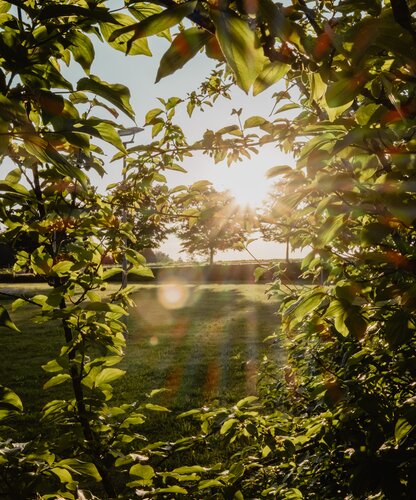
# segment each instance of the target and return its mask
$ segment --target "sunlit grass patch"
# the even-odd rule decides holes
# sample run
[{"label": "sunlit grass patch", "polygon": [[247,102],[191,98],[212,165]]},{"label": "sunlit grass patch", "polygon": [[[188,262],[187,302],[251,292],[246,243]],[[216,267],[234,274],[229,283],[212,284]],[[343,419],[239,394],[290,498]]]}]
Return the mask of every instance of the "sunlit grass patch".
[{"label": "sunlit grass patch", "polygon": [[[186,434],[188,424],[185,420],[178,421],[174,416],[179,412],[208,403],[229,405],[248,394],[255,394],[256,374],[263,354],[267,347],[261,341],[273,332],[276,326],[276,303],[266,300],[266,285],[191,285],[170,283],[166,285],[141,285],[133,295],[135,305],[129,315],[126,354],[120,367],[126,370],[126,376],[116,381],[114,394],[115,402],[143,402],[154,388],[166,388],[157,398],[158,403],[168,406],[172,411],[170,415],[154,414],[145,427],[146,433],[160,438],[161,427],[167,439]],[[59,324],[53,322],[37,324],[32,321],[37,309],[32,306],[25,306],[11,314],[13,319],[21,330],[21,334],[3,329],[0,333],[0,350],[4,353],[0,371],[1,383],[13,389],[21,396],[26,409],[24,419],[25,431],[36,433],[40,409],[45,402],[56,397],[72,397],[69,385],[63,385],[46,391],[41,388],[49,377],[40,367],[58,354],[63,338]],[[42,286],[24,286],[26,294],[42,293]],[[113,292],[117,287],[113,284],[108,291]]]}]

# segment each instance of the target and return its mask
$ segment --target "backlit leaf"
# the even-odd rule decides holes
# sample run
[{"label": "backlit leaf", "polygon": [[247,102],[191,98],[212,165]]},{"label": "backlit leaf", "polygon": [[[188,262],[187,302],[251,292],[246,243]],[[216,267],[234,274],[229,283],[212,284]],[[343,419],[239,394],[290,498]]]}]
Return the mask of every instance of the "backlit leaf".
[{"label": "backlit leaf", "polygon": [[96,377],[94,382],[96,387],[98,387],[103,384],[107,384],[112,382],[116,380],[125,374],[125,371],[117,368],[104,368]]},{"label": "backlit leaf", "polygon": [[[121,13],[117,13],[112,15],[118,24],[110,23],[100,23],[100,28],[104,38],[110,46],[125,53],[127,49],[127,43],[131,37],[129,33],[122,34],[113,39],[112,34],[122,26],[130,26],[136,24],[136,20],[127,15]],[[140,38],[133,41],[130,46],[129,55],[142,55],[151,56],[152,54],[149,48],[147,38]]]},{"label": "backlit leaf", "polygon": [[407,419],[403,417],[400,417],[396,423],[394,433],[396,441],[397,442],[399,442],[403,440],[413,428],[413,424],[409,423]]},{"label": "backlit leaf", "polygon": [[0,327],[5,327],[11,329],[15,331],[20,332],[18,328],[13,322],[10,317],[8,312],[4,306],[0,304]]},{"label": "backlit leaf", "polygon": [[46,389],[59,385],[63,383],[71,378],[69,374],[58,374],[50,379],[44,384],[43,388]]},{"label": "backlit leaf", "polygon": [[125,85],[119,84],[111,84],[101,80],[100,78],[94,75],[90,75],[88,78],[86,77],[79,80],[77,86],[77,91],[88,91],[100,96],[107,100],[117,107],[133,120],[134,117],[134,112],[130,102],[130,90]]},{"label": "backlit leaf", "polygon": [[128,40],[126,52],[129,53],[130,50],[134,41],[140,38],[146,37],[160,33],[174,26],[182,20],[186,16],[192,13],[196,6],[197,1],[192,1],[190,2],[185,2],[174,7],[167,9],[162,12],[150,16],[136,24],[119,29],[114,31],[109,39],[110,43],[120,36],[126,33],[132,33],[132,37]]},{"label": "backlit leaf", "polygon": [[271,178],[276,176],[285,174],[290,172],[293,170],[291,166],[285,165],[280,165],[271,168],[267,170],[266,175],[267,178]]},{"label": "backlit leaf", "polygon": [[152,479],[155,475],[154,469],[151,466],[147,465],[136,464],[131,467],[129,473],[130,475],[139,477],[143,479],[148,480]]},{"label": "backlit leaf", "polygon": [[254,83],[253,88],[253,94],[257,95],[264,91],[272,85],[276,83],[284,77],[290,68],[290,66],[284,63],[278,62],[267,62],[259,74]]},{"label": "backlit leaf", "polygon": [[238,422],[238,420],[233,418],[230,418],[223,423],[220,430],[220,434],[225,434],[229,432],[231,428],[237,424]]},{"label": "backlit leaf", "polygon": [[168,75],[183,67],[187,62],[195,56],[208,40],[211,35],[207,32],[197,28],[190,28],[181,32],[176,36],[166,53],[162,56],[156,78],[156,82]]},{"label": "backlit leaf", "polygon": [[216,34],[219,44],[228,64],[234,72],[238,85],[247,93],[260,73],[264,66],[266,60],[256,34],[243,19],[231,12],[219,12],[213,11],[212,18],[216,28]]},{"label": "backlit leaf", "polygon": [[89,476],[97,481],[101,481],[101,477],[96,467],[93,463],[84,462],[76,459],[65,459],[55,463],[55,466],[65,468],[70,471],[83,475]]},{"label": "backlit leaf", "polygon": [[332,108],[336,108],[349,103],[357,97],[367,81],[367,72],[361,72],[349,77],[345,77],[330,85],[327,90],[325,96],[328,106]]},{"label": "backlit leaf", "polygon": [[94,59],[95,55],[94,47],[89,37],[80,31],[75,31],[72,35],[70,39],[71,43],[69,50],[71,51],[76,62],[78,62],[87,73],[89,72],[92,63]]},{"label": "backlit leaf", "polygon": [[5,409],[3,408],[22,411],[23,409],[23,405],[21,400],[15,392],[8,388],[0,385],[0,408]]}]

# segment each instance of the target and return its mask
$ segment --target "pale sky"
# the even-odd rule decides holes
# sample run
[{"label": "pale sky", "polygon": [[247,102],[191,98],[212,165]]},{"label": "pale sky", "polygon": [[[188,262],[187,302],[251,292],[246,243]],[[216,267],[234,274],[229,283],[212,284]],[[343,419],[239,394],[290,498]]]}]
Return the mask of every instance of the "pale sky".
[{"label": "pale sky", "polygon": [[[127,56],[106,46],[96,45],[96,57],[91,72],[111,83],[119,82],[128,86],[131,92],[131,101],[136,114],[137,125],[142,126],[146,112],[153,107],[160,107],[156,97],[168,98],[174,96],[184,98],[188,92],[194,91],[214,67],[215,63],[203,54],[199,54],[181,69],[156,84],[154,82],[161,56],[169,46],[169,42],[161,38],[154,37],[149,40],[153,57],[139,56]],[[284,164],[293,164],[293,159],[271,146],[263,148],[261,154],[228,167],[225,161],[216,165],[208,156],[200,154],[186,161],[182,166],[187,170],[188,174],[166,171],[169,185],[190,184],[201,179],[207,179],[219,190],[229,189],[240,204],[259,205],[266,195],[272,183],[265,175],[266,171],[273,166]],[[213,108],[206,108],[203,113],[196,110],[190,119],[185,111],[177,114],[177,120],[184,130],[189,142],[199,139],[205,130],[209,128],[215,131],[227,125],[236,123],[236,117],[231,115],[232,109],[243,108],[242,121],[253,115],[269,116],[273,106],[272,94],[284,87],[280,84],[255,97],[247,95],[238,88],[233,88],[231,100],[219,98]],[[259,259],[284,258],[284,245],[259,241],[250,244],[250,251]],[[186,254],[180,252],[180,242],[172,235],[160,248],[174,258],[187,258]],[[121,179],[120,165],[112,164],[107,166],[108,176],[99,183],[103,186]],[[218,253],[215,260],[251,259],[247,252],[227,251]],[[135,140],[137,144],[145,143],[148,138],[142,133],[136,135]],[[126,117],[124,124],[128,127],[133,125]]]},{"label": "pale sky", "polygon": [[[215,66],[215,62],[201,53],[196,56],[181,69],[154,84],[160,59],[169,46],[169,42],[165,38],[151,37],[148,42],[154,57],[138,56],[127,56],[98,41],[94,43],[96,50],[96,56],[91,69],[91,73],[110,83],[121,83],[129,87],[131,94],[131,102],[136,114],[136,124],[142,127],[145,114],[151,109],[160,105],[156,97],[168,98],[174,96],[185,98],[188,93],[197,89]],[[277,165],[294,163],[294,159],[268,144],[258,155],[227,167],[226,161],[216,164],[207,156],[200,154],[186,160],[182,166],[189,172],[185,174],[171,171],[165,171],[170,186],[181,184],[189,185],[198,180],[205,179],[211,181],[217,190],[230,190],[240,205],[258,206],[265,197],[273,181],[266,178],[265,174],[268,169]],[[183,113],[177,113],[177,121],[184,131],[189,142],[200,139],[206,129],[217,130],[225,126],[236,123],[236,117],[230,114],[233,109],[243,108],[242,121],[253,115],[268,117],[273,107],[272,94],[284,88],[281,82],[256,97],[248,96],[237,87],[233,87],[231,100],[219,98],[212,108],[206,108],[203,113],[195,109],[192,119],[188,117],[183,106]],[[285,252],[284,245],[256,240],[249,247],[251,253],[259,259],[283,258]],[[97,176],[91,180],[103,191],[108,184],[121,180],[121,162],[109,163],[114,151],[104,148],[108,159],[105,165],[108,174],[102,180]],[[179,257],[188,258],[186,254],[180,252],[180,243],[176,237],[172,236],[159,248],[175,259]],[[251,259],[250,255],[246,252],[227,251],[217,253],[216,260],[228,260]],[[73,82],[86,75],[75,62],[67,69],[62,62],[61,70]],[[135,136],[135,144],[145,144],[147,140],[151,140],[144,132]],[[128,118],[120,113],[119,120],[127,127],[135,126]],[[301,254],[293,252],[291,257],[297,257]]]}]

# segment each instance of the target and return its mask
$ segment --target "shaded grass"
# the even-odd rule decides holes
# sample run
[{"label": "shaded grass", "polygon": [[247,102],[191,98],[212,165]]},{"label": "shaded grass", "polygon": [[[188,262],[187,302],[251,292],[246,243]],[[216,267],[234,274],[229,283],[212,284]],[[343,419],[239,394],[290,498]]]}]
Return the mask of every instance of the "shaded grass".
[{"label": "shaded grass", "polygon": [[[167,406],[172,410],[171,414],[152,414],[142,430],[152,439],[174,439],[186,434],[190,431],[188,422],[174,418],[177,413],[208,403],[228,405],[256,391],[256,374],[265,349],[271,350],[261,342],[273,332],[276,326],[276,303],[267,300],[265,296],[266,285],[175,285],[139,285],[133,296],[135,307],[129,312],[126,356],[119,366],[127,371],[126,375],[115,383],[114,403],[138,401],[143,402],[152,389],[165,387],[166,391],[160,394],[155,402]],[[40,410],[47,401],[56,398],[73,397],[67,384],[45,391],[41,388],[49,377],[40,366],[57,355],[64,340],[58,323],[34,323],[35,307],[26,306],[11,314],[22,334],[0,328],[0,350],[3,354],[0,366],[0,383],[9,387],[21,396],[25,409],[21,427],[27,437],[38,432]],[[39,291],[39,286],[26,287],[32,292]]]}]

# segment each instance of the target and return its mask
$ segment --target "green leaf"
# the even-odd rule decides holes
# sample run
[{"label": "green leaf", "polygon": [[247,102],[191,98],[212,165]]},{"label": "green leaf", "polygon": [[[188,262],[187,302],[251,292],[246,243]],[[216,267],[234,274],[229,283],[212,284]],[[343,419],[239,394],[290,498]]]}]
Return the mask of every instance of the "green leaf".
[{"label": "green leaf", "polygon": [[80,130],[87,131],[92,135],[101,139],[114,146],[124,153],[128,153],[127,152],[124,145],[121,139],[114,126],[110,124],[103,121],[102,123],[96,124],[90,127],[86,126],[80,128]]},{"label": "green leaf", "polygon": [[202,473],[206,472],[210,469],[209,468],[200,466],[198,465],[194,465],[196,466],[184,466],[174,469],[172,472],[179,474],[185,474]]},{"label": "green leaf", "polygon": [[71,163],[54,148],[52,146],[36,136],[29,136],[24,142],[26,150],[42,162],[54,165],[58,173],[78,180],[85,188],[87,184],[87,177],[77,165]]},{"label": "green leaf", "polygon": [[377,223],[370,223],[365,226],[362,231],[361,238],[362,242],[369,244],[378,244],[382,242],[392,231],[390,227],[383,224]]},{"label": "green leaf", "polygon": [[103,280],[106,280],[112,277],[121,273],[122,273],[122,268],[116,267],[114,268],[108,269],[103,272],[102,277]]},{"label": "green leaf", "polygon": [[161,114],[163,113],[163,110],[159,108],[155,108],[148,111],[145,116],[145,124],[152,124],[152,121],[156,118]]},{"label": "green leaf", "polygon": [[74,265],[74,263],[70,261],[61,261],[54,265],[51,270],[53,272],[59,276],[62,276],[69,273],[71,269]]},{"label": "green leaf", "polygon": [[156,83],[163,78],[181,68],[191,59],[197,54],[210,38],[211,34],[198,28],[193,27],[179,33],[175,38],[169,48],[162,57],[160,63],[156,79]]},{"label": "green leaf", "polygon": [[326,294],[319,290],[313,290],[302,295],[296,302],[286,309],[284,315],[293,315],[297,320],[301,320],[308,314],[316,309],[322,302],[325,298]]},{"label": "green leaf", "polygon": [[133,32],[132,37],[128,40],[126,52],[129,53],[134,41],[140,38],[146,37],[160,33],[172,27],[177,24],[186,16],[192,13],[195,9],[197,3],[195,0],[190,2],[185,2],[176,6],[173,6],[161,12],[150,16],[136,24],[124,27],[113,32],[109,39],[110,42],[114,41],[115,39],[124,34]]},{"label": "green leaf", "polygon": [[223,487],[224,485],[221,481],[213,479],[209,479],[211,480],[202,480],[198,485],[198,489],[201,490],[213,487]]},{"label": "green leaf", "polygon": [[153,411],[162,412],[169,412],[171,411],[167,408],[156,404],[148,403],[146,403],[143,407],[146,409]]},{"label": "green leaf", "polygon": [[63,366],[60,365],[56,359],[52,360],[51,360],[47,363],[41,366],[41,367],[44,371],[53,373],[54,372],[59,372],[63,370]]},{"label": "green leaf", "polygon": [[244,124],[244,128],[251,128],[261,126],[269,123],[270,122],[263,117],[259,116],[252,116],[246,120]]},{"label": "green leaf", "polygon": [[100,387],[99,386],[104,384],[108,384],[116,380],[122,376],[126,373],[125,371],[117,368],[105,368],[100,372],[99,372],[95,379],[94,383],[96,387]]},{"label": "green leaf", "polygon": [[0,3],[0,13],[6,13],[10,10],[11,4],[8,2],[1,0]]},{"label": "green leaf", "polygon": [[50,379],[44,384],[43,388],[46,389],[59,385],[68,380],[71,378],[69,374],[58,374]]},{"label": "green leaf", "polygon": [[225,434],[229,432],[232,427],[236,425],[239,421],[238,420],[234,418],[230,418],[223,423],[220,429],[220,434]]},{"label": "green leaf", "polygon": [[285,174],[293,171],[293,168],[288,165],[280,165],[271,168],[267,170],[266,175],[267,178],[271,178],[276,176]]},{"label": "green leaf", "polygon": [[333,217],[329,217],[320,228],[317,240],[316,247],[323,247],[333,240],[336,236],[340,229],[344,226],[345,222],[345,214],[340,214]]},{"label": "green leaf", "polygon": [[54,467],[49,470],[58,477],[61,483],[65,484],[66,483],[70,483],[74,480],[73,479],[71,474],[67,469],[59,467]]},{"label": "green leaf", "polygon": [[8,312],[4,306],[0,304],[0,327],[5,327],[11,329],[15,331],[20,332],[18,328],[11,319]]},{"label": "green leaf", "polygon": [[413,426],[411,423],[409,423],[407,419],[403,417],[400,417],[396,423],[394,432],[395,438],[397,443],[400,443],[409,433],[412,430]]},{"label": "green leaf", "polygon": [[79,80],[77,86],[77,91],[88,91],[100,96],[110,102],[117,107],[133,120],[134,118],[134,112],[130,102],[130,93],[129,88],[121,84],[110,84],[102,80],[98,77],[94,75],[90,75],[88,78],[86,77]]},{"label": "green leaf", "polygon": [[85,475],[90,477],[94,479],[99,483],[102,479],[95,465],[92,463],[83,462],[79,460],[75,459],[65,459],[55,463],[55,466],[65,468],[70,471],[75,472],[81,475]]},{"label": "green leaf", "polygon": [[259,75],[265,64],[265,57],[256,34],[249,26],[246,21],[230,11],[224,12],[212,11],[212,19],[216,28],[216,36],[227,63],[234,72],[238,85],[247,93]]},{"label": "green leaf", "polygon": [[258,95],[259,94],[283,78],[287,73],[290,68],[290,65],[279,62],[267,62],[256,79],[253,86],[253,95]]},{"label": "green leaf", "polygon": [[4,408],[8,409],[23,411],[23,405],[21,400],[15,392],[8,388],[0,385],[0,408]]},{"label": "green leaf", "polygon": [[115,313],[118,314],[125,315],[128,313],[122,307],[116,304],[110,304],[106,302],[90,302],[86,304],[85,303],[84,309],[88,311],[107,312]]},{"label": "green leaf", "polygon": [[[104,38],[110,46],[125,53],[127,49],[127,43],[131,37],[129,33],[122,34],[113,39],[112,36],[114,32],[120,28],[120,26],[127,26],[136,25],[136,20],[127,15],[121,13],[117,13],[112,15],[117,22],[117,24],[111,23],[100,23],[100,29]],[[151,56],[152,54],[148,45],[147,39],[141,38],[134,41],[130,46],[129,55],[142,55]]]},{"label": "green leaf", "polygon": [[30,195],[29,191],[22,185],[17,183],[6,181],[8,180],[2,180],[4,181],[0,181],[0,191],[12,193],[19,196],[25,197],[29,197]]},{"label": "green leaf", "polygon": [[329,85],[325,95],[326,101],[329,107],[336,108],[351,102],[358,96],[361,90],[367,82],[368,76],[366,72],[361,72],[346,78],[342,78],[336,82]]},{"label": "green leaf", "polygon": [[262,267],[256,267],[254,271],[254,277],[256,282],[258,282],[265,273],[267,270],[266,268]]},{"label": "green leaf", "polygon": [[240,400],[236,403],[237,408],[239,408],[239,409],[249,405],[255,401],[259,399],[258,398],[257,396],[248,396]]},{"label": "green leaf", "polygon": [[9,141],[10,137],[8,134],[9,128],[9,123],[0,121],[0,155],[2,155],[8,152]]},{"label": "green leaf", "polygon": [[144,277],[149,277],[154,278],[154,274],[151,268],[144,266],[133,266],[133,267],[129,269],[128,273],[129,275],[131,274]]},{"label": "green leaf", "polygon": [[89,72],[91,65],[94,60],[95,54],[94,47],[89,37],[80,31],[76,31],[71,35],[70,40],[71,44],[69,50],[71,51],[76,62],[79,63],[86,73],[90,73]]},{"label": "green leaf", "polygon": [[129,473],[130,475],[139,477],[145,480],[149,480],[153,478],[155,475],[154,469],[151,466],[147,465],[136,464],[131,467]]},{"label": "green leaf", "polygon": [[326,315],[333,318],[335,327],[338,332],[345,337],[350,333],[350,331],[346,323],[348,316],[349,310],[348,312],[349,307],[342,301],[338,300],[332,300],[327,310],[326,311]]},{"label": "green leaf", "polygon": [[182,494],[187,495],[188,491],[184,488],[177,485],[174,485],[169,487],[163,488],[158,488],[153,492],[158,493],[165,493]]}]

